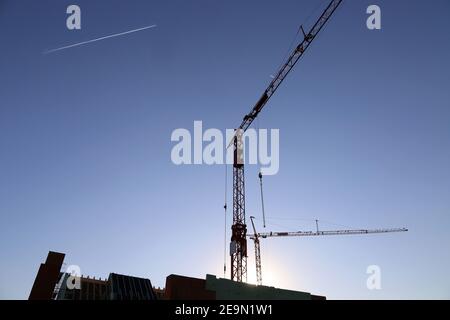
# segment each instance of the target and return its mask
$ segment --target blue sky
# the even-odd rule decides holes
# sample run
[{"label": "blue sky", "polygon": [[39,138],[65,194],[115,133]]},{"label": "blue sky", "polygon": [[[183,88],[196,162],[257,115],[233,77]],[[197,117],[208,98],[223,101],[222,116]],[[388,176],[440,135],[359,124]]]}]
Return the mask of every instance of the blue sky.
[{"label": "blue sky", "polygon": [[[66,263],[79,265],[83,274],[104,278],[111,272],[149,277],[156,286],[163,286],[167,275],[173,273],[204,278],[206,273],[222,276],[224,238],[224,166],[176,166],[170,161],[171,132],[178,127],[192,130],[194,120],[202,120],[205,128],[233,129],[256,102],[285,56],[300,24],[310,25],[321,11],[314,11],[319,1],[205,1],[120,1],[4,0],[0,4],[0,190],[0,299],[27,299],[38,267],[50,249],[67,253]],[[345,1],[261,114],[260,127],[280,129],[280,173],[264,179],[266,213],[270,217],[268,231],[314,229],[314,218],[321,220],[322,229],[351,228],[408,227],[410,232],[381,235],[310,238],[268,239],[262,242],[263,281],[270,285],[325,295],[331,299],[450,298],[450,236],[448,230],[450,226],[450,82],[449,1]],[[247,216],[261,217],[257,166],[246,167]],[[154,24],[157,28],[45,55],[45,50]],[[69,32],[66,27],[66,7],[76,2],[82,9],[82,30]],[[382,9],[382,30],[372,32],[366,28],[366,7],[377,3]],[[381,266],[381,290],[366,289],[366,267],[375,264]],[[250,242],[249,277],[254,282],[253,246]]]}]

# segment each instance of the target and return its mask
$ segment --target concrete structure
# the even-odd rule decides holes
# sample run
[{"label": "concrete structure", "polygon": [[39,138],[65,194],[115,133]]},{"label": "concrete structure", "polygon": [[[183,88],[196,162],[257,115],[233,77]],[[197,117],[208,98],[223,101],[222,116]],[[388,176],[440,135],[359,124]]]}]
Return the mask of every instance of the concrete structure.
[{"label": "concrete structure", "polygon": [[56,293],[55,298],[57,300],[107,300],[108,286],[108,282],[105,278],[104,280],[87,277],[81,277],[76,280],[80,280],[80,288],[69,289],[67,286],[68,281],[70,282],[68,273],[62,273],[61,278],[55,290]]},{"label": "concrete structure", "polygon": [[157,300],[157,296],[153,289],[149,279],[135,277],[113,273],[110,274],[107,280],[84,277],[79,278],[80,282],[80,289],[70,289],[67,285],[69,278],[69,274],[64,273],[56,289],[57,293],[56,298],[58,300]]},{"label": "concrete structure", "polygon": [[48,300],[52,299],[55,287],[60,278],[60,272],[65,255],[66,254],[55,252],[50,251],[45,262],[46,263],[41,264],[40,266],[33,285],[29,296],[29,300]]},{"label": "concrete structure", "polygon": [[166,280],[165,298],[171,300],[323,300],[327,298],[321,296],[313,295],[307,292],[288,290],[265,286],[259,286],[238,282],[232,281],[228,279],[219,279],[212,275],[207,275],[205,280],[202,279],[192,278],[176,275],[169,275]]},{"label": "concrete structure", "polygon": [[[156,300],[158,298],[153,289],[149,279],[135,277],[111,273],[107,279],[98,279],[82,276],[78,277],[72,276],[61,269],[65,255],[64,254],[50,251],[45,263],[41,264],[30,294],[29,300],[49,300],[53,299],[60,300]],[[160,297],[162,295],[160,289]]]},{"label": "concrete structure", "polygon": [[[310,300],[325,299],[325,297],[313,295],[307,292],[288,290],[265,286],[259,286],[218,278],[212,275],[207,275],[205,280],[177,275],[169,275],[166,279],[166,289],[154,289],[149,279],[135,277],[111,273],[107,279],[98,279],[87,277],[76,278],[61,270],[65,255],[61,253],[49,252],[46,262],[41,264],[30,294],[29,300],[48,300],[52,299],[63,300],[183,300]],[[73,288],[72,284],[78,284]]]},{"label": "concrete structure", "polygon": [[156,300],[157,297],[153,290],[152,285],[149,279],[128,276],[112,273],[109,275],[107,288],[108,300]]},{"label": "concrete structure", "polygon": [[159,288],[153,287],[153,290],[156,295],[157,300],[165,300],[165,288],[163,288],[157,287]]},{"label": "concrete structure", "polygon": [[206,280],[202,279],[193,278],[177,275],[172,275],[167,276],[166,280],[165,295],[164,294],[165,299],[170,300],[216,300],[216,293],[212,291],[206,289]]}]

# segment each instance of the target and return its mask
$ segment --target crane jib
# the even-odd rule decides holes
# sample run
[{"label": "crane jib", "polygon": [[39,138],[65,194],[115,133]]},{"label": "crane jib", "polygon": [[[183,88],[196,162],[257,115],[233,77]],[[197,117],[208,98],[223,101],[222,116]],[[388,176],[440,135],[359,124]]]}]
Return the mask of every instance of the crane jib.
[{"label": "crane jib", "polygon": [[243,120],[239,128],[246,131],[271,97],[275,92],[301,57],[332,15],[343,0],[332,0],[323,12],[321,16],[311,28],[308,33],[304,33],[304,39],[298,45],[289,57],[286,63],[284,64],[266,89],[261,97],[250,112],[244,116]]},{"label": "crane jib", "polygon": [[250,113],[244,116],[243,121],[241,125],[241,129],[245,131],[254,119],[255,119],[266,103],[268,101],[269,97],[266,92],[264,92],[260,99],[259,99]]},{"label": "crane jib", "polygon": [[[237,132],[241,133],[246,131],[293,68],[333,14],[343,0],[331,0],[325,9],[315,23],[306,34],[302,28],[304,38],[291,54],[249,113],[245,115],[240,125],[233,138],[229,145],[235,144],[235,152],[237,152],[239,139]],[[239,282],[246,281],[247,275],[246,225],[245,222],[245,195],[244,164],[239,164],[235,161],[233,168],[233,221],[231,242],[237,249],[230,253],[231,259],[231,279]]]}]

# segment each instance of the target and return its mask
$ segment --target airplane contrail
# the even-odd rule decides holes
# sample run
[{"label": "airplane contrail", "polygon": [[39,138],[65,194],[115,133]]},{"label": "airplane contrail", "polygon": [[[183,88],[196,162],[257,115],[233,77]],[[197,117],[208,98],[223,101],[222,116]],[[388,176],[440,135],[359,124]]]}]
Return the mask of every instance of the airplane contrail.
[{"label": "airplane contrail", "polygon": [[43,53],[43,54],[47,54],[66,49],[79,46],[98,41],[106,39],[120,36],[140,31],[156,27],[156,25],[150,25],[152,26],[148,26],[119,33],[106,36],[90,40],[77,43],[70,45],[65,46],[54,49],[48,50],[44,52]]}]

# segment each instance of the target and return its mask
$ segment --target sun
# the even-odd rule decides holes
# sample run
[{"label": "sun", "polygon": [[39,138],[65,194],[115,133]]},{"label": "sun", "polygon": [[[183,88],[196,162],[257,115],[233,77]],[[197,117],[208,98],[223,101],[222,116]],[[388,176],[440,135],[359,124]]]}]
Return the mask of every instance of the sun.
[{"label": "sun", "polygon": [[[279,287],[283,287],[284,284],[289,283],[289,277],[288,279],[289,272],[281,265],[275,260],[271,259],[270,255],[266,255],[263,259],[262,268],[262,285],[267,286]],[[256,285],[256,266],[255,261],[253,255],[247,259],[247,267],[248,283]]]}]

